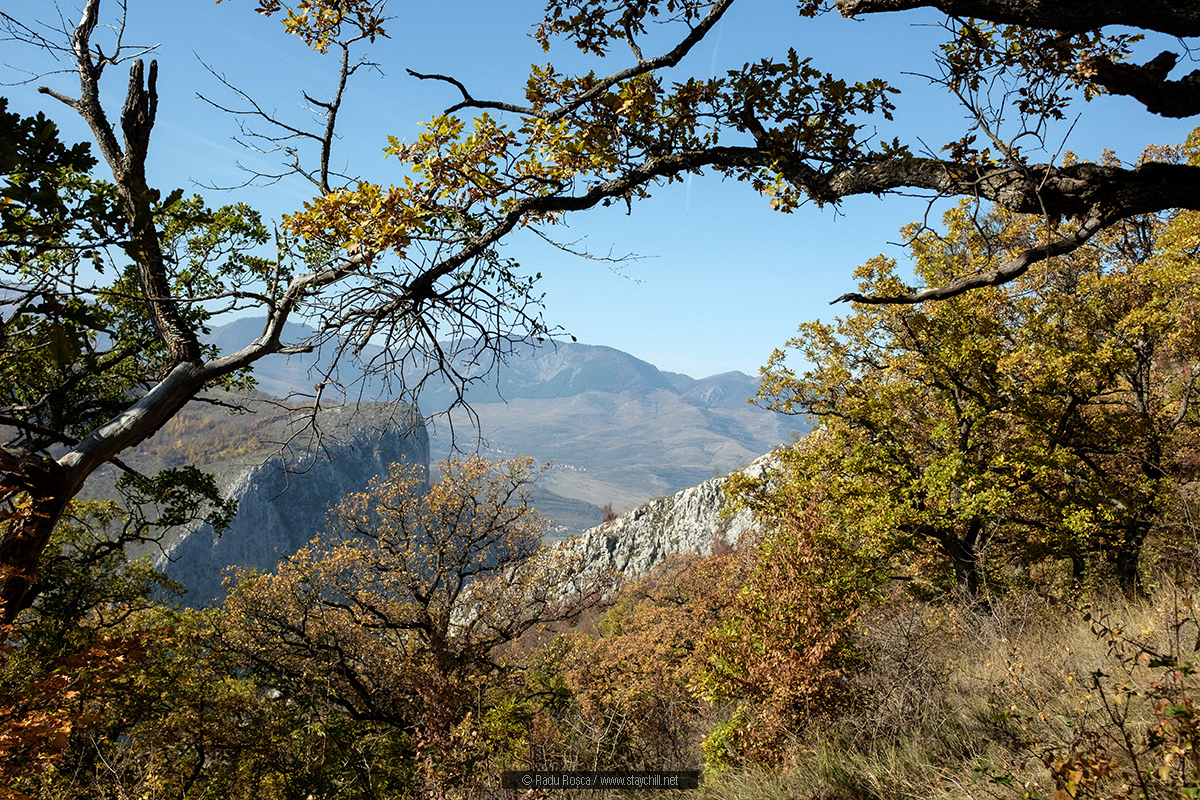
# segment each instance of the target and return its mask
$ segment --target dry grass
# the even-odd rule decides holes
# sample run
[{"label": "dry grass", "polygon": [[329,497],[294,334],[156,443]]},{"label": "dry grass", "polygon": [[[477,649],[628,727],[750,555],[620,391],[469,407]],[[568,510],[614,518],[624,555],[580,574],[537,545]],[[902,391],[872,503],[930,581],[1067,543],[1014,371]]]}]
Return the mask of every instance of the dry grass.
[{"label": "dry grass", "polygon": [[1189,673],[1200,644],[1193,589],[1164,582],[1150,600],[1131,601],[1118,595],[1102,596],[1083,606],[1054,605],[1032,596],[1014,598],[985,610],[918,605],[899,601],[869,619],[862,643],[869,666],[852,680],[861,704],[831,728],[795,741],[788,766],[779,772],[711,771],[694,797],[706,800],[843,799],[1034,798],[1193,798],[1197,781],[1192,743],[1193,724],[1184,699],[1200,692],[1200,678]]},{"label": "dry grass", "polygon": [[[1118,594],[1094,597],[1088,604],[1066,605],[1028,594],[981,608],[915,603],[899,595],[867,618],[859,641],[864,667],[846,681],[859,703],[832,724],[797,735],[782,766],[774,770],[706,769],[700,789],[685,794],[688,800],[1018,800],[1041,797],[1050,800],[1196,799],[1200,745],[1200,713],[1190,716],[1190,693],[1200,694],[1200,676],[1190,674],[1190,662],[1200,650],[1200,629],[1190,587],[1163,581],[1149,600],[1130,600]],[[566,797],[641,797],[665,800],[661,792],[566,792]],[[650,769],[656,765],[636,758],[615,759],[626,769]],[[621,769],[602,758],[597,763],[572,763],[574,769]],[[642,742],[637,755],[651,755]],[[685,768],[682,756],[670,767]]]}]

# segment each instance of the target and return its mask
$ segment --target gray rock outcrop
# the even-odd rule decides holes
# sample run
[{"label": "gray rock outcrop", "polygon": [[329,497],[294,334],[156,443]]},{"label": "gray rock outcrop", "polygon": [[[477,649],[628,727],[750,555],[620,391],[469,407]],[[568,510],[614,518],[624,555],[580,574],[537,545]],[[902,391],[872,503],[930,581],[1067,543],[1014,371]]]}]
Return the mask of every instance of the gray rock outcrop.
[{"label": "gray rock outcrop", "polygon": [[[674,554],[711,555],[717,542],[734,547],[742,536],[755,528],[753,514],[744,508],[726,517],[725,511],[729,504],[723,488],[731,476],[719,476],[669,496],[655,499],[561,544],[581,553],[585,569],[600,571],[609,569],[630,579],[645,575],[668,556]],[[740,472],[753,477],[763,477],[773,462],[773,456],[768,453]]]},{"label": "gray rock outcrop", "polygon": [[363,490],[373,477],[386,473],[396,461],[417,465],[428,479],[429,459],[429,438],[420,415],[410,410],[397,414],[392,407],[385,416],[346,406],[324,410],[318,419],[322,433],[318,444],[309,434],[293,440],[291,449],[264,462],[246,467],[223,480],[223,493],[238,501],[238,511],[230,528],[218,537],[207,524],[194,529],[157,558],[155,566],[187,588],[186,603],[199,607],[223,596],[222,580],[229,566],[272,571],[279,562],[304,546],[325,526],[328,506],[349,493]]}]

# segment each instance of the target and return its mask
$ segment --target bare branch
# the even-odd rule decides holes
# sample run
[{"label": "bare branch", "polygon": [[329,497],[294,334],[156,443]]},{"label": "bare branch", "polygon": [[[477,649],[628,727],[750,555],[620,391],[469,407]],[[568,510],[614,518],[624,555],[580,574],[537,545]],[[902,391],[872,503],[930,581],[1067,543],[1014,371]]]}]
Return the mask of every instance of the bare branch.
[{"label": "bare branch", "polygon": [[[65,48],[57,41],[57,37],[50,38],[38,32],[28,25],[5,13],[0,11],[0,26],[8,32],[7,40],[32,45],[40,49],[55,55],[65,52]],[[60,29],[52,29],[55,34],[61,34],[66,32]]]},{"label": "bare branch", "polygon": [[[288,158],[286,171],[270,174],[250,169],[239,163],[238,167],[252,174],[243,186],[265,181],[268,186],[290,175],[299,175],[314,184],[323,195],[333,192],[331,178],[344,179],[347,184],[354,180],[351,176],[330,170],[330,162],[333,144],[336,137],[337,116],[342,106],[349,77],[362,67],[375,67],[374,63],[365,60],[351,64],[349,44],[365,37],[359,36],[345,43],[337,42],[342,51],[337,87],[329,101],[317,101],[309,92],[301,91],[302,96],[316,116],[324,121],[323,129],[319,134],[284,122],[275,112],[268,112],[255,100],[203,61],[202,65],[224,86],[249,105],[248,109],[230,108],[198,93],[198,97],[216,109],[239,118],[257,118],[283,133],[275,135],[260,133],[241,124],[242,135],[270,143],[265,150],[234,139],[245,147],[260,153],[283,152]],[[299,148],[284,144],[294,139],[311,140],[320,148],[316,169],[305,169],[302,163]]]},{"label": "bare branch", "polygon": [[438,74],[423,74],[407,68],[406,72],[410,75],[421,80],[437,80],[449,83],[458,88],[464,98],[462,102],[447,108],[443,113],[448,115],[465,108],[473,108],[506,111],[531,116],[546,118],[546,114],[530,108],[501,102],[475,100],[462,83],[452,77]]},{"label": "bare branch", "polygon": [[202,60],[201,65],[223,85],[251,105],[251,110],[242,110],[230,108],[220,104],[199,93],[196,96],[218,110],[238,117],[251,116],[260,118],[272,125],[290,134],[287,138],[307,138],[320,142],[322,137],[304,130],[287,124],[279,120],[274,114],[266,112],[253,98],[233,84]]},{"label": "bare branch", "polygon": [[732,4],[734,0],[718,0],[701,22],[692,28],[687,36],[668,53],[648,60],[641,60],[640,51],[629,37],[629,42],[638,58],[638,65],[614,73],[598,81],[590,88],[559,108],[548,112],[539,112],[532,109],[503,103],[475,100],[460,82],[450,77],[439,75],[423,75],[407,70],[416,78],[441,80],[455,85],[463,95],[464,101],[447,109],[446,114],[465,108],[494,109],[535,116],[552,122],[562,119],[591,100],[599,96],[615,85],[635,77],[677,65],[690,51],[716,24]]},{"label": "bare branch", "polygon": [[38,91],[55,99],[74,109],[78,110],[78,101],[68,96],[44,86],[40,86]]}]

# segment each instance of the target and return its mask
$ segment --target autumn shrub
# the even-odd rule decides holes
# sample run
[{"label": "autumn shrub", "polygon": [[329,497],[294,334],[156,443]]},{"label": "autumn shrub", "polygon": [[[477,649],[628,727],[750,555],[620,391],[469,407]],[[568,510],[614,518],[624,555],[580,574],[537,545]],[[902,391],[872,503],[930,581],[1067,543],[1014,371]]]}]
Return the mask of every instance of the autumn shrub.
[{"label": "autumn shrub", "polygon": [[1195,663],[1200,631],[1192,590],[1162,578],[1153,601],[1130,599],[1118,590],[1094,595],[1087,607],[1074,607],[1032,594],[1006,596],[988,607],[910,601],[901,590],[865,614],[856,638],[862,659],[848,681],[858,701],[824,725],[797,729],[787,757],[766,774],[738,770],[711,773],[699,797],[769,798],[798,795],[814,798],[982,798],[1007,799],[1188,798],[1197,793],[1196,748],[1200,719],[1194,711],[1198,682]]},{"label": "autumn shrub", "polygon": [[542,522],[529,505],[524,486],[536,472],[527,460],[495,464],[474,459],[449,465],[440,484],[425,488],[422,472],[399,467],[364,493],[348,497],[336,510],[328,534],[281,565],[275,575],[244,575],[221,608],[205,613],[175,610],[155,596],[163,579],[145,564],[127,564],[119,547],[84,548],[79,536],[95,534],[82,524],[66,532],[79,535],[62,549],[70,557],[46,559],[48,588],[8,637],[0,673],[0,776],[10,795],[44,798],[336,798],[471,795],[496,791],[500,769],[525,763],[538,736],[537,715],[553,705],[543,690],[563,685],[561,675],[527,658],[530,652],[506,647],[550,620],[575,620],[607,590],[606,578],[581,576],[571,555],[541,546]]},{"label": "autumn shrub", "polygon": [[0,646],[0,785],[19,794],[18,785],[33,791],[44,773],[69,757],[72,742],[109,722],[103,706],[129,682],[130,673],[147,657],[149,632],[127,624],[127,617],[148,608],[148,595],[165,583],[145,562],[128,565],[119,549],[104,548],[99,532],[119,516],[112,504],[75,504],[56,528],[45,558],[36,602],[2,630]]},{"label": "autumn shrub", "polygon": [[562,637],[561,669],[572,704],[557,720],[569,745],[558,752],[556,765],[580,769],[696,769],[701,762],[700,745],[713,710],[690,689],[703,665],[699,642],[723,618],[722,602],[739,576],[742,562],[734,553],[716,557],[674,556],[645,578],[627,583],[613,605],[591,628]]},{"label": "autumn shrub", "polygon": [[253,685],[222,669],[204,648],[200,615],[175,609],[166,601],[174,587],[145,560],[130,563],[119,545],[120,536],[133,521],[109,503],[81,503],[74,506],[58,526],[43,566],[37,600],[9,627],[0,661],[0,796],[51,798],[174,797],[214,794],[230,798],[274,798],[271,748],[292,728],[280,706],[265,702]]},{"label": "autumn shrub", "polygon": [[747,553],[744,575],[727,585],[720,622],[702,639],[701,650],[704,666],[692,685],[698,695],[714,704],[732,703],[735,707],[729,720],[710,734],[704,745],[707,759],[714,763],[774,765],[784,757],[791,741],[803,729],[825,725],[856,703],[848,678],[862,659],[854,641],[874,579],[872,565],[852,540],[822,518],[817,499],[782,490],[773,494],[770,503],[758,507],[758,517],[765,530]]},{"label": "autumn shrub", "polygon": [[[222,607],[212,615],[215,646],[240,664],[242,670],[292,703],[307,703],[314,697],[323,713],[348,720],[365,730],[387,732],[399,754],[392,769],[408,772],[413,782],[391,791],[435,795],[467,784],[488,760],[513,749],[511,728],[522,716],[496,687],[520,665],[502,659],[504,647],[542,625],[571,618],[604,595],[604,577],[583,575],[574,554],[542,545],[545,523],[529,504],[528,485],[538,473],[528,458],[493,463],[477,457],[444,463],[439,483],[427,487],[422,469],[400,463],[362,492],[346,496],[331,513],[327,531],[284,562],[273,575],[240,574]],[[383,791],[370,781],[362,791]]]}]

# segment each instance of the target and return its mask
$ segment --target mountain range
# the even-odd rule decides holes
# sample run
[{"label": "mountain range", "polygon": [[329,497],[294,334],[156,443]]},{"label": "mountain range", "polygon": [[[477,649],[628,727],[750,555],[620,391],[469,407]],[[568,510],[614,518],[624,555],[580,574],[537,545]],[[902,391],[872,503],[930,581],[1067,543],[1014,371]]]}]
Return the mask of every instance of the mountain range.
[{"label": "mountain range", "polygon": [[[615,348],[549,340],[541,347],[523,346],[499,370],[469,388],[466,397],[473,412],[436,416],[453,403],[455,387],[434,383],[424,388],[417,401],[428,418],[431,457],[436,463],[456,451],[480,451],[496,457],[527,455],[552,465],[539,482],[533,499],[541,512],[555,521],[558,535],[577,533],[601,522],[606,504],[618,512],[735,470],[808,430],[802,418],[781,416],[746,403],[757,391],[757,381],[741,372],[731,372],[699,379],[662,370]],[[311,393],[328,359],[317,353],[261,360],[254,369],[259,390],[278,397]],[[262,320],[240,319],[213,330],[209,340],[225,353],[241,347],[262,333]],[[363,395],[389,400],[385,385],[378,381],[366,383]],[[302,341],[313,331],[294,324],[285,331],[286,341]]]}]

